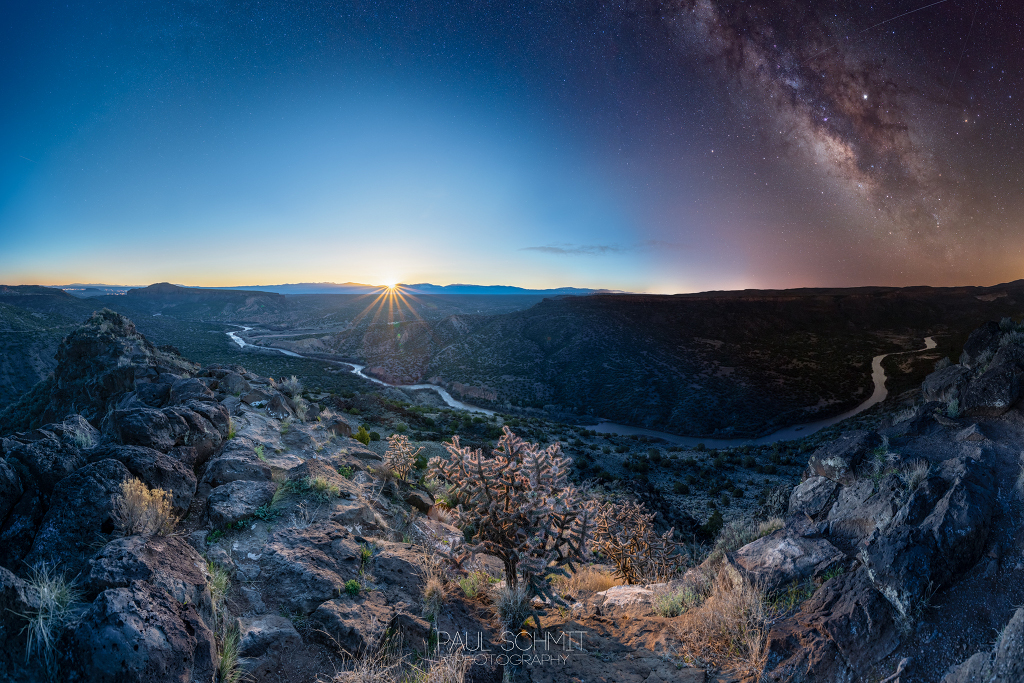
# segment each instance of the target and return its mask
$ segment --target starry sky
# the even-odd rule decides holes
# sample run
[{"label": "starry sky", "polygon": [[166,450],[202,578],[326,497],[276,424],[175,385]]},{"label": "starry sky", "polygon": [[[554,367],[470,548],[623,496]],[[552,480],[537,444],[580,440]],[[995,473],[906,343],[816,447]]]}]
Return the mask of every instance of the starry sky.
[{"label": "starry sky", "polygon": [[170,282],[209,286],[321,281],[471,283],[538,287],[572,286],[655,292],[815,286],[992,284],[1024,277],[1024,7],[1014,0],[887,0],[883,2],[687,0],[664,2],[457,0],[315,2],[306,0],[49,3],[6,3],[0,27],[0,282],[41,284]]}]

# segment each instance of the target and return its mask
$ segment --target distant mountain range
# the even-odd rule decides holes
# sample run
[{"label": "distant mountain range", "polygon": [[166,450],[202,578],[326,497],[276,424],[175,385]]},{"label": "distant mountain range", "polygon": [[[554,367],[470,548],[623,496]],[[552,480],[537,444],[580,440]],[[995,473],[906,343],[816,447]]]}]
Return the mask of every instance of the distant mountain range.
[{"label": "distant mountain range", "polygon": [[[546,289],[532,289],[510,286],[496,285],[453,284],[444,286],[427,283],[398,285],[402,291],[411,294],[462,295],[485,295],[489,296],[510,295],[554,296],[559,295],[582,295],[612,291],[570,287]],[[385,285],[374,285],[350,282],[344,283],[323,282],[268,285],[253,285],[209,288],[174,285],[186,289],[198,289],[208,293],[217,290],[233,290],[256,291],[289,295],[312,294],[366,294],[384,289]],[[143,286],[74,283],[54,287],[79,297],[100,296],[110,294],[122,294],[132,289],[148,289]]]}]

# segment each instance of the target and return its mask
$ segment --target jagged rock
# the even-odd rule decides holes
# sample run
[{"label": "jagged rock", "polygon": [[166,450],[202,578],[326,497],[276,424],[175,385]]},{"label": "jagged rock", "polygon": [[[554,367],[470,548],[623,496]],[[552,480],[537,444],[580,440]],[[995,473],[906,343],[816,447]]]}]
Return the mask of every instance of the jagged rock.
[{"label": "jagged rock", "polygon": [[24,567],[23,560],[31,548],[37,530],[46,512],[46,506],[40,494],[35,491],[28,491],[21,496],[8,515],[0,529],[0,564],[12,570],[21,571]]},{"label": "jagged rock", "polygon": [[957,433],[955,437],[957,441],[981,441],[988,440],[981,428],[977,423],[974,423]]},{"label": "jagged rock", "polygon": [[90,594],[97,594],[110,588],[128,587],[135,581],[145,581],[168,592],[177,602],[196,605],[207,612],[211,607],[211,597],[208,589],[209,577],[206,562],[186,540],[176,536],[132,536],[114,540],[104,546],[94,559],[89,561],[90,568],[85,583]]},{"label": "jagged rock", "polygon": [[271,394],[259,389],[253,389],[243,394],[241,398],[242,402],[243,402],[257,408],[265,406],[271,399]]},{"label": "jagged rock", "polygon": [[6,519],[8,513],[15,505],[23,494],[23,490],[20,478],[16,472],[8,466],[4,460],[0,459],[0,520]]},{"label": "jagged rock", "polygon": [[855,572],[842,575],[827,582],[801,606],[800,612],[773,625],[769,634],[768,680],[792,683],[807,681],[824,682],[848,681],[864,675],[899,645],[899,635],[887,602],[871,584],[862,567]]},{"label": "jagged rock", "polygon": [[342,501],[333,504],[329,513],[331,521],[354,530],[358,527],[362,531],[372,528],[386,528],[386,523],[368,503],[358,500],[353,501]]},{"label": "jagged rock", "polygon": [[947,585],[957,576],[975,564],[983,552],[997,504],[995,474],[989,466],[966,457],[945,460],[938,469],[938,475],[949,483],[949,488],[920,526],[934,536],[937,552],[933,577],[937,585]]},{"label": "jagged rock", "polygon": [[269,539],[260,561],[263,577],[267,584],[276,587],[270,600],[288,610],[297,610],[307,614],[324,602],[338,596],[346,581],[357,577],[360,568],[359,545],[350,533],[338,524],[322,521],[303,529],[278,529]]},{"label": "jagged rock", "polygon": [[147,406],[154,408],[161,408],[169,401],[171,385],[167,383],[155,382],[136,382],[135,389],[135,394],[140,401]]},{"label": "jagged rock", "polygon": [[767,592],[774,592],[796,582],[821,574],[831,566],[843,560],[845,555],[823,538],[812,539],[793,535],[788,529],[784,528],[750,543],[727,556],[728,566],[739,575],[753,582]]},{"label": "jagged rock", "polygon": [[138,446],[128,446],[110,445],[97,449],[89,454],[93,462],[106,458],[114,459],[125,465],[129,472],[150,487],[163,489],[171,494],[173,506],[176,514],[183,515],[188,509],[195,494],[197,482],[194,472],[178,459],[149,448]]},{"label": "jagged rock", "polygon": [[876,433],[864,431],[855,431],[842,434],[838,439],[817,449],[809,458],[807,476],[822,476],[843,485],[853,484],[856,480],[854,470],[867,452],[876,447],[880,442],[880,438]]},{"label": "jagged rock", "polygon": [[986,355],[994,355],[998,350],[1001,333],[997,322],[990,321],[973,331],[964,345],[959,364],[971,369],[976,368],[980,358]]},{"label": "jagged rock", "polygon": [[394,609],[388,606],[384,597],[379,591],[363,592],[354,597],[344,596],[324,602],[318,606],[309,619],[315,626],[314,634],[319,640],[339,647],[355,656],[363,655],[374,645],[380,641],[395,614]]},{"label": "jagged rock", "polygon": [[272,476],[271,468],[265,463],[259,459],[254,450],[248,443],[240,440],[235,440],[230,442],[216,455],[207,464],[202,481],[213,488],[218,487],[233,481],[270,481]]},{"label": "jagged rock", "polygon": [[344,420],[340,418],[333,418],[325,424],[325,429],[328,433],[344,437],[350,437],[353,433],[350,425]]},{"label": "jagged rock", "polygon": [[928,533],[917,528],[903,526],[884,536],[875,531],[860,555],[872,585],[884,596],[906,623],[914,624],[932,586],[932,560],[935,551],[934,540]]},{"label": "jagged rock", "polygon": [[225,408],[219,404],[191,401],[185,406],[175,405],[158,410],[140,405],[136,396],[132,394],[121,400],[104,421],[104,430],[121,444],[143,446],[166,452],[176,447],[188,446],[195,448],[198,459],[203,461],[220,446],[226,437],[229,417]]},{"label": "jagged rock", "polygon": [[43,561],[59,566],[73,576],[84,569],[87,558],[93,554],[97,539],[105,540],[115,530],[112,518],[113,496],[119,493],[122,482],[131,478],[130,472],[117,460],[105,459],[85,466],[59,482],[54,491],[51,504],[34,538],[31,550],[25,560],[30,566]]},{"label": "jagged rock", "polygon": [[432,497],[426,492],[414,489],[410,489],[405,494],[404,498],[405,502],[414,508],[425,514],[429,512],[434,503]]},{"label": "jagged rock", "polygon": [[932,401],[945,403],[954,398],[959,398],[963,388],[972,376],[971,370],[965,366],[956,364],[933,372],[926,377],[921,386],[922,397],[924,401],[928,402]]},{"label": "jagged rock", "polygon": [[991,652],[982,652],[974,655],[965,662],[950,669],[940,683],[973,683],[977,681],[988,683],[1018,683],[1024,680],[1024,607],[1017,610],[1001,634]]},{"label": "jagged rock", "polygon": [[302,639],[289,619],[278,615],[265,614],[253,617],[238,618],[240,666],[248,675],[257,679],[265,679],[272,673],[280,670],[280,665],[293,652],[302,645]]},{"label": "jagged rock", "polygon": [[66,337],[61,343],[56,354],[57,366],[54,372],[54,387],[47,406],[41,415],[42,422],[54,422],[75,411],[97,425],[109,409],[110,404],[123,394],[133,390],[137,379],[154,378],[161,372],[178,372],[186,376],[198,367],[177,356],[159,350],[137,332],[133,323],[123,316],[107,309],[93,314],[89,320]]},{"label": "jagged rock", "polygon": [[154,681],[183,683],[204,682],[213,683],[219,660],[213,633],[192,604],[180,604],[163,589],[141,581],[134,581],[127,587],[109,589],[101,593],[81,618],[71,637],[71,662],[68,668],[67,680],[95,683],[150,683]]},{"label": "jagged rock", "polygon": [[287,400],[279,393],[275,392],[268,403],[266,409],[268,415],[274,418],[283,420],[294,416],[293,412]]},{"label": "jagged rock", "polygon": [[789,514],[796,514],[803,513],[813,518],[828,510],[832,503],[835,492],[839,486],[836,482],[822,476],[815,476],[805,480],[792,491],[789,504]]},{"label": "jagged rock", "polygon": [[171,404],[183,404],[190,400],[205,401],[215,401],[216,399],[213,393],[201,379],[193,378],[183,378],[174,382],[170,388],[168,402]]},{"label": "jagged rock", "polygon": [[208,504],[210,522],[216,526],[224,526],[250,517],[262,506],[270,503],[277,488],[275,483],[268,481],[259,482],[255,481],[233,481],[213,489],[209,497]]},{"label": "jagged rock", "polygon": [[898,492],[900,485],[895,476],[889,475],[880,484],[876,493],[874,483],[870,480],[864,480],[842,488],[836,501],[830,510],[827,518],[830,534],[858,541],[868,537],[876,530],[884,530],[893,520],[899,509]]},{"label": "jagged rock", "polygon": [[59,437],[53,432],[43,429],[37,429],[29,432],[16,434],[12,437],[0,439],[0,454],[7,460],[7,465],[16,471],[24,485],[32,484],[32,488],[38,487],[45,497],[50,494],[57,483],[85,464],[85,458],[76,446]]},{"label": "jagged rock", "polygon": [[963,390],[960,407],[964,415],[972,417],[987,416],[992,417],[1004,414],[1018,402],[1022,394],[1022,376],[1024,372],[1015,363],[994,365],[978,377],[971,380]]},{"label": "jagged rock", "polygon": [[229,372],[219,379],[219,389],[229,394],[237,396],[241,396],[251,391],[251,385],[240,375],[233,372]]},{"label": "jagged rock", "polygon": [[903,525],[918,525],[929,515],[939,501],[949,488],[949,483],[943,478],[936,476],[931,476],[920,484],[910,495],[891,522],[892,527]]}]

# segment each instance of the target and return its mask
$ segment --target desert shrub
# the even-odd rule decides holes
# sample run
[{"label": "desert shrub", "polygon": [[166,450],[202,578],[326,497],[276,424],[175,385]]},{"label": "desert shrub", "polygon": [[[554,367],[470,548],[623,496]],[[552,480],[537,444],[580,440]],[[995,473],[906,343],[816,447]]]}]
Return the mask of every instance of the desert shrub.
[{"label": "desert shrub", "polygon": [[900,467],[898,474],[901,480],[907,488],[908,492],[912,492],[928,477],[930,470],[930,464],[927,460],[919,459],[914,461],[906,463]]},{"label": "desert shrub", "polygon": [[291,397],[297,396],[301,393],[303,386],[300,380],[293,374],[291,377],[279,383],[277,387],[281,392]]},{"label": "desert shrub", "polygon": [[721,669],[727,669],[736,675],[747,676],[758,681],[768,659],[767,640],[769,628],[776,614],[761,587],[751,582],[734,583],[721,571],[706,587],[694,587],[694,603],[681,614],[674,627],[679,638],[682,655],[690,661],[698,659]]},{"label": "desert shrub", "polygon": [[480,571],[474,571],[467,576],[459,580],[460,587],[467,598],[473,599],[484,593],[491,583],[491,578],[486,572]]},{"label": "desert shrub", "polygon": [[639,503],[627,502],[620,505],[604,505],[595,519],[594,550],[600,553],[615,566],[617,576],[629,584],[643,584],[670,578],[687,566],[687,559],[681,546],[673,540],[674,528],[659,536],[654,530],[654,516]]},{"label": "desert shrub", "polygon": [[233,419],[234,418],[229,416],[228,423],[228,439],[234,439],[237,435],[237,429]]},{"label": "desert shrub", "polygon": [[435,554],[424,552],[419,559],[419,570],[423,585],[421,593],[422,597],[422,615],[430,621],[435,621],[445,603],[445,590],[444,569],[440,558]]},{"label": "desert shrub", "polygon": [[301,396],[297,396],[291,400],[291,406],[296,416],[300,422],[305,422],[309,411],[309,405]]},{"label": "desert shrub", "polygon": [[178,520],[173,514],[170,493],[161,489],[151,489],[138,479],[130,478],[121,483],[120,492],[112,497],[113,506],[112,517],[116,528],[125,536],[133,535],[170,534],[174,529]]},{"label": "desert shrub", "polygon": [[353,435],[353,438],[367,446],[370,443],[371,439],[370,433],[366,430],[365,426],[361,425],[358,429]]},{"label": "desert shrub", "polygon": [[703,597],[691,585],[679,589],[656,592],[654,599],[654,607],[657,614],[663,617],[677,617],[703,601]]},{"label": "desert shrub", "polygon": [[38,596],[37,607],[24,614],[17,614],[28,622],[25,627],[26,639],[25,660],[29,661],[33,656],[42,656],[48,670],[53,671],[55,663],[54,655],[57,638],[72,615],[71,606],[81,598],[81,592],[77,589],[73,580],[69,580],[63,572],[59,572],[48,564],[42,563],[30,568],[27,581],[30,592]]},{"label": "desert shrub", "polygon": [[345,582],[344,588],[345,592],[349,595],[353,597],[358,596],[361,589],[361,587],[358,581],[354,579],[351,579]]},{"label": "desert shrub", "polygon": [[339,496],[341,492],[339,487],[323,476],[317,476],[308,478],[305,485],[307,489],[311,492],[313,497],[323,502],[327,502],[330,498]]},{"label": "desert shrub", "polygon": [[568,577],[558,577],[553,580],[562,594],[575,594],[581,591],[594,592],[594,593],[606,590],[612,587],[622,584],[622,580],[618,578],[611,572],[605,569],[591,565],[581,566]]},{"label": "desert shrub", "polygon": [[479,450],[460,446],[457,436],[446,446],[450,454],[450,460],[434,457],[430,463],[431,477],[451,482],[457,521],[465,527],[472,525],[474,530],[468,546],[469,552],[484,552],[498,557],[504,564],[506,580],[511,588],[518,588],[521,574],[530,593],[552,597],[546,576],[563,573],[586,554],[586,540],[591,531],[594,508],[568,480],[572,462],[562,456],[558,443],[543,449],[518,437],[506,427],[490,459]]},{"label": "desert shrub", "polygon": [[267,458],[265,452],[265,448],[264,444],[258,444],[254,449],[255,453],[260,460],[266,462]]},{"label": "desert shrub", "polygon": [[414,451],[407,437],[401,434],[395,434],[387,438],[389,446],[383,456],[384,466],[394,473],[401,482],[406,480],[415,463],[417,458],[422,451],[422,447]]},{"label": "desert shrub", "polygon": [[719,534],[711,554],[712,562],[720,561],[726,553],[731,553],[746,545],[783,527],[785,523],[779,518],[773,518],[760,523],[743,520],[734,521],[724,525]]},{"label": "desert shrub", "polygon": [[338,473],[347,479],[352,479],[354,475],[354,471],[351,467],[346,465],[342,465],[337,468]]},{"label": "desert shrub", "polygon": [[79,449],[84,449],[92,447],[94,445],[91,431],[84,425],[76,423],[68,428],[74,442]]},{"label": "desert shrub", "polygon": [[676,481],[673,486],[673,492],[682,495],[686,495],[690,493],[689,486],[685,483],[681,481]]},{"label": "desert shrub", "polygon": [[954,397],[947,402],[946,411],[947,416],[954,419],[958,418],[960,415],[960,407],[958,398]]},{"label": "desert shrub", "polygon": [[495,611],[503,628],[503,632],[518,634],[523,624],[532,614],[529,595],[525,584],[521,582],[513,587],[507,583],[494,589],[492,593],[492,598]]}]

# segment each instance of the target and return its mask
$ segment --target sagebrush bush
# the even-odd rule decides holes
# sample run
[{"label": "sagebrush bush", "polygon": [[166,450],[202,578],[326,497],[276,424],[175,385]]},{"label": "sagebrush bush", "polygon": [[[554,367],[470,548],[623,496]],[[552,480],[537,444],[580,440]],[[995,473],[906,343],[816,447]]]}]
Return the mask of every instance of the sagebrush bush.
[{"label": "sagebrush bush", "polygon": [[573,568],[574,563],[586,556],[595,508],[568,480],[572,462],[562,456],[558,443],[543,449],[518,437],[506,425],[491,458],[485,457],[480,449],[461,447],[457,436],[446,446],[450,454],[450,461],[435,456],[430,462],[431,476],[436,479],[442,478],[451,483],[452,496],[458,504],[453,512],[464,529],[473,528],[467,544],[470,553],[483,552],[498,557],[503,562],[507,584],[515,589],[522,578],[530,593],[560,600],[550,592],[547,576],[566,573],[564,567]]},{"label": "sagebrush bush", "polygon": [[113,505],[112,517],[116,528],[125,536],[134,535],[171,534],[178,522],[173,513],[170,493],[162,489],[150,489],[145,483],[133,478],[122,482],[119,494],[115,494],[112,499]]},{"label": "sagebrush bush", "polygon": [[300,380],[293,374],[291,377],[279,383],[278,388],[281,392],[291,397],[296,397],[301,393],[303,386]]},{"label": "sagebrush bush", "polygon": [[616,575],[628,584],[642,584],[671,579],[688,565],[683,546],[673,541],[674,528],[659,536],[654,529],[654,515],[646,511],[642,504],[631,502],[602,506],[596,518],[594,549],[608,559],[616,568]]}]

